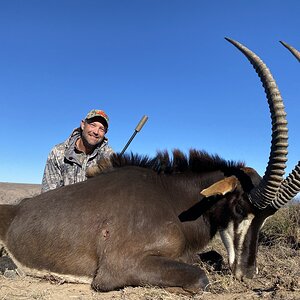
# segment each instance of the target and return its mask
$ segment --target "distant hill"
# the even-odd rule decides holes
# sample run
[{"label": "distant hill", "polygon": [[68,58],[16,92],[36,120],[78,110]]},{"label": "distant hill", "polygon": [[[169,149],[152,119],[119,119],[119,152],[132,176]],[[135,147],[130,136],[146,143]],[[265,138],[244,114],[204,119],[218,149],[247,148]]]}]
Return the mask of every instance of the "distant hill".
[{"label": "distant hill", "polygon": [[25,198],[34,196],[40,193],[41,188],[41,184],[30,184],[16,183],[12,183],[0,182],[0,204],[14,204]]}]

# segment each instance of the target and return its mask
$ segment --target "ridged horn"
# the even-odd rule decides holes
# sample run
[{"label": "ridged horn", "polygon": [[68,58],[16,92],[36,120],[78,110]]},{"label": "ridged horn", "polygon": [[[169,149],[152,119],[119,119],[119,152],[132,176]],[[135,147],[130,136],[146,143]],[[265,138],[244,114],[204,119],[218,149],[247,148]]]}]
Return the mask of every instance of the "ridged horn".
[{"label": "ridged horn", "polygon": [[[296,166],[295,166],[293,170],[281,184],[276,196],[275,200],[273,201],[271,205],[276,209],[278,209],[289,202],[291,200],[300,192],[300,160]],[[300,52],[288,44],[282,41],[279,42],[286,47],[298,60],[300,63]]]},{"label": "ridged horn", "polygon": [[296,49],[290,45],[282,41],[279,42],[285,47],[296,57],[299,62],[300,62],[300,52]]},{"label": "ridged horn", "polygon": [[276,209],[278,209],[287,203],[293,198],[300,192],[300,160],[293,170],[288,176],[281,184],[276,196],[275,200],[273,201],[271,205]]},{"label": "ridged horn", "polygon": [[285,172],[286,163],[287,159],[288,135],[286,116],[283,101],[275,81],[270,71],[261,59],[257,55],[241,44],[231,39],[226,38],[226,40],[233,44],[236,47],[246,56],[256,71],[264,87],[270,110],[272,122],[272,132],[271,149],[269,159],[265,173],[259,185],[251,191],[249,197],[253,204],[259,209],[263,209],[269,205],[275,198],[276,193],[279,188]]}]

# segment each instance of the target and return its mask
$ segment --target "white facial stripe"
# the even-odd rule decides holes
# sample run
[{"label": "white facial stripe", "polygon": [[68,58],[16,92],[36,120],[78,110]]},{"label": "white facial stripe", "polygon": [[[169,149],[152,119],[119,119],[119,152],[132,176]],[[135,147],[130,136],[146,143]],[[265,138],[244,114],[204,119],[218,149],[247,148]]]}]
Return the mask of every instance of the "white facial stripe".
[{"label": "white facial stripe", "polygon": [[263,222],[260,228],[261,230],[263,228],[266,222],[271,216],[268,216]]},{"label": "white facial stripe", "polygon": [[238,245],[238,249],[240,250],[241,249],[245,239],[245,237],[251,224],[254,217],[254,215],[253,214],[249,214],[247,217],[247,219],[245,219],[239,224],[237,229],[237,233],[240,237]]},{"label": "white facial stripe", "polygon": [[227,227],[226,230],[221,231],[220,234],[223,242],[226,248],[228,255],[228,257],[229,265],[232,266],[234,262],[235,258],[234,242],[233,241],[234,233],[234,229],[233,222],[230,222]]},{"label": "white facial stripe", "polygon": [[254,217],[254,215],[253,214],[249,214],[246,219],[243,220],[238,226],[236,234],[239,235],[239,239],[238,240],[236,258],[237,262],[236,263],[237,267],[241,265],[240,264],[242,254],[243,244],[245,240],[246,235],[248,231]]},{"label": "white facial stripe", "polygon": [[[220,232],[221,237],[224,244],[226,248],[228,255],[229,266],[230,265],[231,267],[236,259],[236,266],[240,266],[241,257],[243,246],[245,239],[247,233],[254,217],[254,215],[253,214],[249,214],[246,219],[245,219],[240,223],[235,232],[233,222],[229,222],[228,226],[225,230],[221,231]],[[234,241],[235,237],[236,237],[238,236],[237,252],[235,252]]]}]

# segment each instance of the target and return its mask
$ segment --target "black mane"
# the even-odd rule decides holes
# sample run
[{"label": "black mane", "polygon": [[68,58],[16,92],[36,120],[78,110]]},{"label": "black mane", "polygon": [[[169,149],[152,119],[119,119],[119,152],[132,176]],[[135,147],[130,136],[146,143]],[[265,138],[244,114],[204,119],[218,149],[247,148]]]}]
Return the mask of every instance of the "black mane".
[{"label": "black mane", "polygon": [[172,151],[172,158],[167,151],[159,151],[155,157],[151,158],[146,155],[132,154],[134,153],[121,155],[119,153],[115,154],[111,157],[111,163],[113,168],[117,168],[127,166],[136,166],[151,169],[158,173],[169,174],[175,174],[189,172],[200,173],[220,170],[225,173],[245,167],[245,163],[240,161],[236,162],[226,160],[217,155],[211,155],[204,151],[200,151],[193,149],[189,151],[189,155],[184,154],[181,150],[176,149]]}]

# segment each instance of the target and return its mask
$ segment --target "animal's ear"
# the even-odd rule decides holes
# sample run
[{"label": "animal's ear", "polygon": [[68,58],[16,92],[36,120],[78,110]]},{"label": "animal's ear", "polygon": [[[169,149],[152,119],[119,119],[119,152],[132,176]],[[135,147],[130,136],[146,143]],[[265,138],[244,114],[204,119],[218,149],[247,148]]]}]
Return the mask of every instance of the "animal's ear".
[{"label": "animal's ear", "polygon": [[262,178],[261,177],[256,171],[255,169],[248,167],[244,167],[240,169],[250,178],[250,179],[254,187],[259,185],[259,182],[260,184]]},{"label": "animal's ear", "polygon": [[217,182],[213,184],[207,188],[201,191],[201,194],[206,197],[208,197],[218,195],[224,195],[235,190],[237,186],[238,182],[238,181],[237,177],[233,176],[231,176]]}]

